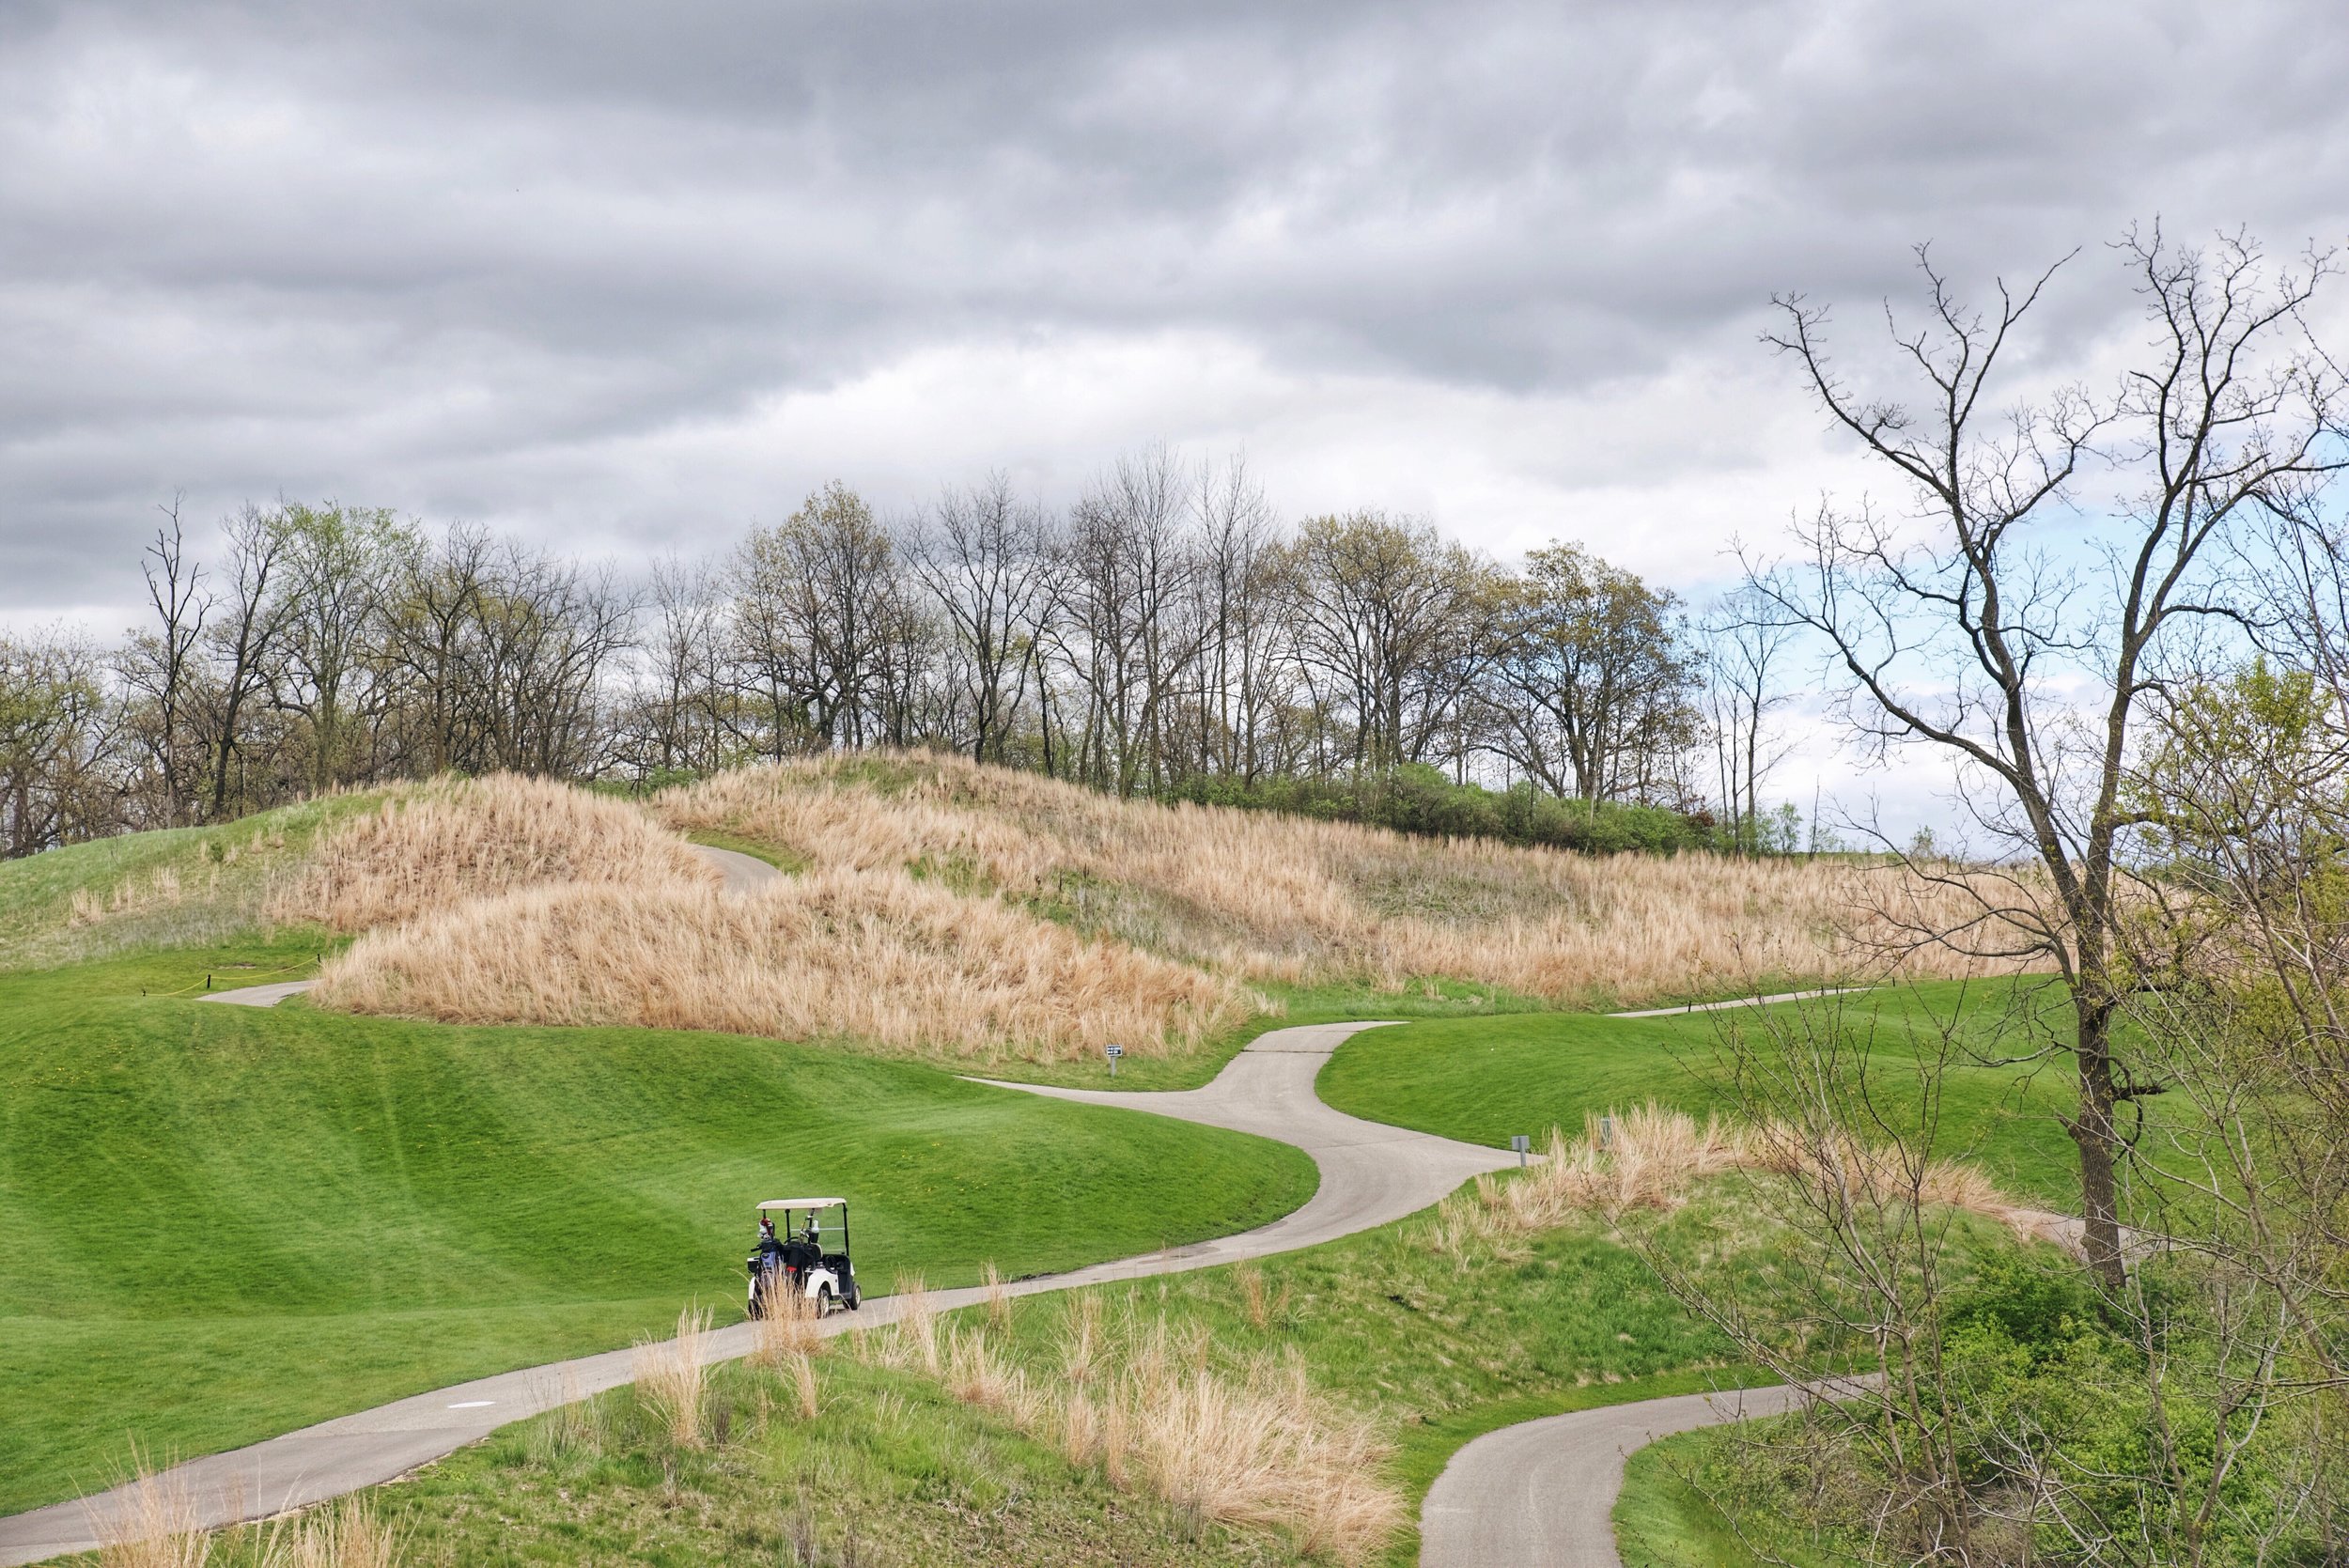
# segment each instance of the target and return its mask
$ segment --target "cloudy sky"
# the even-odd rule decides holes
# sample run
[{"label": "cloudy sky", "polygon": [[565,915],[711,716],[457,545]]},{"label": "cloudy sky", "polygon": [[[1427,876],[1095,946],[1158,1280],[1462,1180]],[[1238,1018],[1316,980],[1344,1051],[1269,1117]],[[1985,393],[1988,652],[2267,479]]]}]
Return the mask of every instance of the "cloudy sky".
[{"label": "cloudy sky", "polygon": [[199,522],[247,498],[332,498],[484,521],[619,557],[718,545],[836,475],[894,510],[996,467],[1054,502],[1118,451],[1157,439],[1203,455],[1241,450],[1289,514],[1371,505],[1417,513],[1501,556],[1564,536],[1692,593],[1721,578],[1731,538],[1766,540],[1821,493],[1868,483],[1757,336],[1773,290],[1828,299],[1862,372],[1920,240],[1964,280],[2028,272],[2081,245],[2028,348],[2036,377],[2095,371],[2137,333],[2123,279],[2099,243],[2156,214],[2174,234],[2247,225],[2280,251],[2349,238],[2349,101],[2338,85],[2349,15],[2326,4],[1797,3],[975,3],[942,0],[497,0],[348,6],[0,0],[0,622],[124,623],[156,504],[179,491]]}]

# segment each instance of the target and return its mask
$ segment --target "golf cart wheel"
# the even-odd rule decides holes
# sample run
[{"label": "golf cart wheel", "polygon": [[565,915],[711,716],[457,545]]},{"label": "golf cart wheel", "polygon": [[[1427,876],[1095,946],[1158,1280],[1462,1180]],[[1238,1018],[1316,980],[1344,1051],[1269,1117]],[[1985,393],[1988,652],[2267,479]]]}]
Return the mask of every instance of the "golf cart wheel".
[{"label": "golf cart wheel", "polygon": [[818,1287],[817,1301],[817,1316],[818,1320],[830,1314],[836,1303],[834,1293],[829,1285]]},{"label": "golf cart wheel", "polygon": [[760,1319],[763,1315],[762,1306],[757,1292],[752,1292],[746,1302],[746,1316],[752,1320]]},{"label": "golf cart wheel", "polygon": [[855,1283],[851,1282],[844,1298],[845,1305],[852,1312],[861,1310],[861,1290]]}]

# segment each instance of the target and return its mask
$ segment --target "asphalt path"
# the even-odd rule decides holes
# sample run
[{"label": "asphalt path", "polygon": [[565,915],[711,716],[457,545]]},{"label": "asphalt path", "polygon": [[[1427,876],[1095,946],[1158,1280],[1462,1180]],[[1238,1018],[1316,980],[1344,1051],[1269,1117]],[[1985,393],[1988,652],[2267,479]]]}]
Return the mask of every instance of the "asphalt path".
[{"label": "asphalt path", "polygon": [[1856,986],[1807,990],[1763,996],[1736,998],[1725,1001],[1615,1013],[1608,1016],[1618,1018],[1643,1018],[1729,1010],[1864,992],[1873,987]]},{"label": "asphalt path", "polygon": [[1848,1398],[1872,1380],[1858,1380],[1815,1390],[1780,1386],[1658,1399],[1574,1412],[1510,1426],[1480,1436],[1459,1450],[1430,1490],[1422,1509],[1422,1568],[1622,1568],[1611,1519],[1629,1453],[1654,1440],[1703,1426],[1781,1414],[1814,1397]]}]

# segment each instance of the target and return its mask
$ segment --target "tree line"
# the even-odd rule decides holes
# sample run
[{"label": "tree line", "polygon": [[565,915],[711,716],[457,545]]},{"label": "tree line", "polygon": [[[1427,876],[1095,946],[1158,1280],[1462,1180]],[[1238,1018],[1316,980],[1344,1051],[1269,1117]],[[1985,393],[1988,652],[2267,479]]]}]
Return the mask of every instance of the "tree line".
[{"label": "tree line", "polygon": [[[1763,808],[1783,643],[1748,596],[1709,619],[1577,544],[1552,544],[1512,569],[1447,538],[1425,521],[1368,510],[1283,523],[1241,461],[1193,463],[1159,447],[1114,461],[1065,512],[1049,511],[996,474],[892,521],[838,481],[716,556],[664,560],[637,580],[471,525],[430,528],[381,509],[333,505],[249,505],[224,521],[210,558],[198,560],[175,505],[144,551],[145,620],[113,646],[59,632],[0,639],[0,828],[12,856],[120,831],[219,821],[337,787],[496,769],[646,787],[745,763],[868,746],[937,747],[1130,796],[1361,803],[1394,781],[1511,785],[1530,802],[1655,808],[1683,818],[1677,842],[1782,844],[1791,830]],[[1477,825],[1502,817],[1484,810],[1429,820]],[[1544,821],[1529,803],[1508,820]]]}]

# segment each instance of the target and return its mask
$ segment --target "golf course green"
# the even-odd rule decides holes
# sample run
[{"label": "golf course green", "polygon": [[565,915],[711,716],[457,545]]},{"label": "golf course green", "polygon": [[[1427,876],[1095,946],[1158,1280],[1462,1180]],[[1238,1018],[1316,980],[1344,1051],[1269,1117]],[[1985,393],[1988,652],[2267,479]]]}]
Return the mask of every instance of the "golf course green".
[{"label": "golf course green", "polygon": [[935,1284],[971,1282],[990,1261],[1008,1277],[1144,1251],[1261,1224],[1305,1201],[1317,1180],[1309,1158],[1287,1146],[1165,1119],[1100,1110],[975,1085],[930,1066],[738,1036],[616,1029],[458,1028],[332,1015],[296,1002],[266,1011],[194,1001],[206,985],[251,985],[303,964],[317,943],[297,936],[226,948],[156,953],[0,978],[0,1513],[20,1510],[115,1480],[136,1441],[156,1460],[212,1452],[458,1379],[616,1345],[673,1324],[680,1304],[697,1300],[734,1319],[756,1200],[815,1191],[849,1198],[859,1275],[877,1292],[916,1270]]}]

